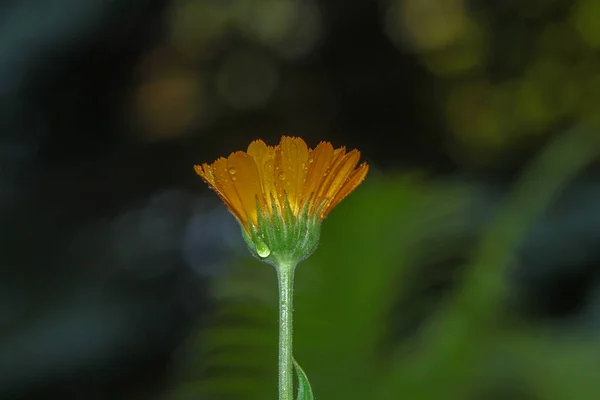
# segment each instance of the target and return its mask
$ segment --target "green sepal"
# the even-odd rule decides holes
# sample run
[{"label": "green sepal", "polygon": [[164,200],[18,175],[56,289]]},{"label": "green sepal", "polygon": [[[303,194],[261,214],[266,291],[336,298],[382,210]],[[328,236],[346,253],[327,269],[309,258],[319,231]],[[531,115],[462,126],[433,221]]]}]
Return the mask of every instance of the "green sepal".
[{"label": "green sepal", "polygon": [[314,397],[311,386],[307,377],[304,371],[294,359],[293,361],[295,369],[297,376],[298,385],[297,400],[314,400]]},{"label": "green sepal", "polygon": [[242,226],[243,237],[251,253],[257,258],[278,267],[282,265],[293,266],[309,256],[317,247],[320,235],[321,222],[318,217],[323,204],[309,211],[308,200],[298,215],[294,216],[289,202],[284,198],[282,211],[276,208],[274,200],[271,212],[262,211],[257,201],[257,224],[247,221],[248,230]]}]

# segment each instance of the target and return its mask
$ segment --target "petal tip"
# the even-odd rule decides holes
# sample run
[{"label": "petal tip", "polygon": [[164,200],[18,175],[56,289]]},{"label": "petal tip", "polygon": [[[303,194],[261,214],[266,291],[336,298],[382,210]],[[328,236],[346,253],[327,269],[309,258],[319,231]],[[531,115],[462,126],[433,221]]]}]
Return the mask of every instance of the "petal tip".
[{"label": "petal tip", "polygon": [[196,174],[200,176],[202,179],[207,180],[207,174],[206,172],[209,167],[208,164],[204,163],[200,165],[194,165],[193,167]]}]

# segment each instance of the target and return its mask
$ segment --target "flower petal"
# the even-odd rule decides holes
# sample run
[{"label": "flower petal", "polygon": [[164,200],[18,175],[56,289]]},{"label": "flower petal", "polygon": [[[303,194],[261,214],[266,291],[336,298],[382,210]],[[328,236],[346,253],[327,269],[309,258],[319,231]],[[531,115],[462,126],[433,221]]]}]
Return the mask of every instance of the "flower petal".
[{"label": "flower petal", "polygon": [[274,179],[274,167],[275,151],[273,147],[267,145],[261,140],[255,140],[249,146],[247,152],[253,158],[257,168],[261,184],[262,194],[259,199],[263,212],[271,213],[272,207],[272,198],[277,197]]},{"label": "flower petal", "polygon": [[323,209],[330,209],[330,205],[356,166],[360,158],[360,152],[353,150],[346,154],[338,161],[336,165],[333,165],[325,180],[322,184],[317,193],[317,198],[327,200],[329,204]]},{"label": "flower petal", "polygon": [[297,216],[299,207],[301,194],[305,179],[308,161],[308,148],[306,144],[302,139],[294,137],[287,137],[283,136],[280,143],[281,153],[281,161],[279,175],[276,179],[280,179],[280,185],[284,191],[293,213]]},{"label": "flower petal", "polygon": [[234,182],[231,178],[227,168],[227,160],[224,158],[219,158],[211,165],[205,167],[205,173],[215,184],[211,184],[218,195],[225,203],[230,210],[244,226],[247,226],[245,213],[234,186]]},{"label": "flower petal", "polygon": [[[364,163],[356,169],[361,154],[355,149],[347,153],[345,147],[336,149],[328,142],[322,142],[313,150],[308,148],[305,142],[301,138],[284,136],[276,147],[267,146],[262,140],[253,141],[248,147],[247,152],[240,151],[231,154],[228,159],[220,158],[211,165],[205,163],[194,167],[199,176],[214,189],[217,194],[246,229],[250,228],[249,224],[258,224],[258,208],[262,209],[266,217],[274,217],[273,211],[287,218],[297,218],[306,205],[312,216],[322,219],[341,201],[363,181],[368,171],[368,165]],[[286,214],[285,207],[288,202],[293,215]],[[318,216],[313,214],[322,206]]]},{"label": "flower petal", "polygon": [[256,164],[253,157],[242,151],[238,151],[231,154],[227,160],[227,172],[232,180],[235,191],[245,215],[252,223],[257,224],[257,201],[261,195],[261,183]]},{"label": "flower petal", "polygon": [[336,195],[334,199],[322,210],[320,217],[321,219],[327,216],[327,214],[360,184],[365,178],[367,174],[369,167],[367,163],[363,163],[355,170],[354,170],[347,180],[343,185]]},{"label": "flower petal", "polygon": [[338,165],[341,160],[342,160],[346,153],[346,147],[342,147],[334,150],[333,151],[331,158],[327,167],[323,172],[320,180],[314,192],[314,202],[316,202],[320,205],[322,201],[326,200],[323,195],[325,190],[327,189],[323,189],[328,186]]},{"label": "flower petal", "polygon": [[316,192],[325,175],[329,169],[334,152],[333,146],[328,142],[320,142],[317,146],[311,153],[309,157],[309,164],[302,193],[301,204],[302,208],[305,202],[310,198],[311,203],[308,209],[312,209],[315,199]]}]

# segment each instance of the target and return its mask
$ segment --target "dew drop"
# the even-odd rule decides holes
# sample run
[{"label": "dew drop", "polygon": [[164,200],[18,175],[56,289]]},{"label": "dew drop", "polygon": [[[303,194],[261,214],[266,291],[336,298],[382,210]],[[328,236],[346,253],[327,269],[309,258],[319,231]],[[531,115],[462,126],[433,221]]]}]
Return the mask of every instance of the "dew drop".
[{"label": "dew drop", "polygon": [[309,158],[308,161],[309,164],[312,164],[314,162],[313,158]]},{"label": "dew drop", "polygon": [[282,174],[280,174],[280,178],[283,182],[286,178],[285,176],[282,172]]},{"label": "dew drop", "polygon": [[271,251],[269,247],[266,244],[259,242],[257,243],[256,244],[256,252],[259,257],[264,258],[268,257],[270,255]]},{"label": "dew drop", "polygon": [[231,175],[235,175],[236,173],[237,172],[235,167],[231,167],[230,169],[229,167],[229,172]]},{"label": "dew drop", "polygon": [[231,176],[232,181],[236,181],[237,179],[238,178],[234,175]]}]

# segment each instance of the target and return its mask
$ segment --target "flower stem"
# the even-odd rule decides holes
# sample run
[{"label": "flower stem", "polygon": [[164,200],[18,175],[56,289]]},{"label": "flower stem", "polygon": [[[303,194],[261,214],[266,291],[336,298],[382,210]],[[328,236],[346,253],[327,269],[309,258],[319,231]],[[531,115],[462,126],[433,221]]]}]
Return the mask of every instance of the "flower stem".
[{"label": "flower stem", "polygon": [[279,395],[279,400],[293,400],[293,282],[295,265],[280,265],[277,268],[279,292],[279,373],[278,377]]}]

